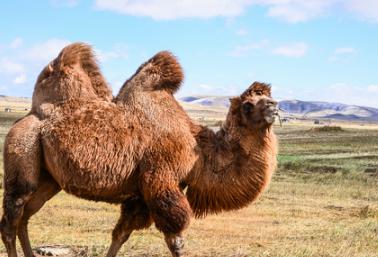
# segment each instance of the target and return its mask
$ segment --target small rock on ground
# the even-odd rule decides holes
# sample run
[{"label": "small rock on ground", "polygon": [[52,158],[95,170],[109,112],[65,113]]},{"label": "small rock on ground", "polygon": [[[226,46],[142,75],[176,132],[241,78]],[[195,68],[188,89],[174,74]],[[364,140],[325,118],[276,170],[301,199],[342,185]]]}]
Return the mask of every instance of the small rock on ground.
[{"label": "small rock on ground", "polygon": [[52,256],[67,257],[76,256],[79,254],[75,251],[69,246],[62,246],[56,245],[58,246],[42,246],[35,249],[35,251],[38,255],[43,256]]}]

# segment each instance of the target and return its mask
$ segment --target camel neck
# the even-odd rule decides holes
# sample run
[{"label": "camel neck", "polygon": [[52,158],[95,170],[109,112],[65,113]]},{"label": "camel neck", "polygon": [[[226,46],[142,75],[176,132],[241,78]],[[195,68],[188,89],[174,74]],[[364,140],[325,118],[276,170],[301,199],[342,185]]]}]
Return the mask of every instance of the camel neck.
[{"label": "camel neck", "polygon": [[204,216],[209,213],[215,213],[242,208],[257,198],[269,182],[276,165],[276,138],[271,128],[269,129],[252,131],[242,127],[237,127],[227,123],[216,133],[207,128],[203,128],[197,135],[197,141],[201,152],[200,157],[188,179],[188,199],[196,216]]}]

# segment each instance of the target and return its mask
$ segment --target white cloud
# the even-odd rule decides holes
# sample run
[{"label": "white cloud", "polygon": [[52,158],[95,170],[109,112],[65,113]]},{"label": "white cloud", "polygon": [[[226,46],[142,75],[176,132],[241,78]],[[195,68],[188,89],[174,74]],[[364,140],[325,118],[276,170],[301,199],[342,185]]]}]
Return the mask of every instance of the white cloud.
[{"label": "white cloud", "polygon": [[243,28],[242,28],[238,30],[237,29],[236,34],[239,36],[246,36],[248,34],[248,30]]},{"label": "white cloud", "polygon": [[268,16],[277,18],[291,23],[304,22],[322,16],[336,13],[341,11],[353,13],[363,19],[378,22],[378,1],[374,0],[305,0],[307,1],[299,0],[254,0],[253,3],[268,7]]},{"label": "white cloud", "polygon": [[302,42],[298,42],[300,43],[295,43],[287,45],[283,45],[276,48],[272,50],[272,52],[273,54],[287,57],[294,57],[299,58],[297,57],[302,57],[307,53],[308,49],[308,45]]},{"label": "white cloud", "polygon": [[377,88],[373,85],[367,86],[356,86],[345,83],[338,83],[333,85],[329,86],[329,90],[327,93],[331,99],[335,99],[332,101],[336,101],[348,104],[352,104],[356,105],[367,106],[378,107],[378,103],[376,99],[378,99],[378,90],[374,91]]},{"label": "white cloud", "polygon": [[19,75],[13,79],[12,83],[13,81],[13,83],[18,85],[19,84],[23,84],[25,83],[27,79],[25,74],[21,74]]},{"label": "white cloud", "polygon": [[336,48],[334,52],[334,54],[352,54],[356,52],[356,51],[357,50],[352,47],[339,47],[341,48]]},{"label": "white cloud", "polygon": [[33,60],[46,62],[50,61],[57,56],[62,49],[64,47],[71,43],[70,40],[53,38],[35,45],[29,49],[27,53],[26,52],[27,57]]},{"label": "white cloud", "polygon": [[241,57],[249,53],[250,51],[264,48],[268,46],[269,44],[269,40],[265,39],[261,41],[260,42],[247,44],[243,45],[239,45],[235,47],[234,48],[229,54],[230,56],[237,57]]},{"label": "white cloud", "polygon": [[360,86],[362,85],[353,85],[346,83],[336,83],[322,88],[322,90],[310,91],[305,94],[302,91],[302,95],[296,98],[307,100],[313,100],[344,103],[351,105],[367,106],[374,107],[378,107],[378,101],[377,103],[378,95],[378,85]]},{"label": "white cloud", "polygon": [[346,8],[351,12],[366,20],[368,20],[374,22],[378,22],[378,1],[376,0],[348,0],[350,1],[346,1]]},{"label": "white cloud", "polygon": [[263,1],[257,1],[263,4],[268,5],[268,16],[273,17],[292,23],[303,22],[314,18],[323,15],[328,9],[332,4],[332,0],[326,0],[328,1],[320,0],[309,0],[305,1],[301,0],[274,1],[267,1],[261,0]]},{"label": "white cloud", "polygon": [[[158,20],[168,20],[182,18],[200,18],[223,17],[235,17],[244,13],[248,7],[255,6],[262,6],[267,8],[267,15],[290,23],[304,22],[312,19],[342,11],[352,13],[363,19],[378,22],[378,1],[374,0],[276,0],[207,0],[197,1],[183,0],[181,1],[171,0],[95,0],[95,8],[99,10],[106,10],[128,15],[148,17]],[[71,2],[66,0],[65,2]],[[75,0],[70,1],[75,2]]]},{"label": "white cloud", "polygon": [[[66,39],[54,38],[32,44],[25,43],[21,38],[17,38],[1,46],[1,48],[5,48],[0,53],[0,84],[7,88],[5,89],[0,89],[0,92],[8,94],[18,94],[22,91],[26,95],[31,94],[33,87],[33,83],[43,67],[59,55],[59,53],[63,48],[71,43],[71,41]],[[128,47],[123,43],[118,43],[108,48],[95,49],[95,53],[100,61],[105,62],[109,62],[128,58]],[[22,85],[22,87],[17,87],[14,85]],[[124,73],[121,77],[124,78]],[[122,83],[117,84],[122,85]]]},{"label": "white cloud", "polygon": [[99,61],[104,62],[106,62],[113,59],[117,59],[118,58],[118,54],[116,52],[110,51],[104,51],[97,49],[96,50],[97,56]]},{"label": "white cloud", "polygon": [[0,73],[9,74],[15,74],[20,73],[24,71],[24,69],[23,65],[17,62],[15,62],[7,58],[4,58],[0,59]]},{"label": "white cloud", "polygon": [[100,10],[109,10],[124,14],[136,16],[145,16],[160,20],[169,20],[179,18],[188,18],[192,17],[199,18],[209,18],[218,16],[227,17],[234,17],[243,13],[247,6],[251,4],[251,0],[210,0],[196,1],[184,0],[180,1],[174,0],[164,0],[160,1],[156,0],[95,0],[95,7]]},{"label": "white cloud", "polygon": [[378,84],[376,85],[370,85],[367,87],[367,91],[373,93],[377,93],[378,95]]},{"label": "white cloud", "polygon": [[235,17],[244,13],[248,7],[255,6],[262,6],[267,8],[267,15],[290,23],[294,23],[303,22],[323,16],[333,14],[341,11],[352,13],[363,19],[378,22],[378,0],[207,0],[197,1],[183,0],[181,1],[171,0],[95,0],[95,8],[99,10],[106,10],[128,15],[148,17],[159,20],[168,20],[182,18],[200,18],[223,17]]},{"label": "white cloud", "polygon": [[10,44],[10,48],[15,49],[21,47],[23,43],[23,39],[18,37],[19,38],[15,38]]},{"label": "white cloud", "polygon": [[351,60],[351,55],[356,53],[357,51],[355,48],[351,47],[338,47],[340,48],[336,48],[333,53],[329,58],[328,60],[331,62],[336,62],[349,63]]},{"label": "white cloud", "polygon": [[104,62],[105,62],[116,59],[127,59],[128,57],[128,50],[127,45],[123,44],[115,44],[110,51],[104,51],[99,49],[95,49],[95,51],[97,54],[99,61]]}]

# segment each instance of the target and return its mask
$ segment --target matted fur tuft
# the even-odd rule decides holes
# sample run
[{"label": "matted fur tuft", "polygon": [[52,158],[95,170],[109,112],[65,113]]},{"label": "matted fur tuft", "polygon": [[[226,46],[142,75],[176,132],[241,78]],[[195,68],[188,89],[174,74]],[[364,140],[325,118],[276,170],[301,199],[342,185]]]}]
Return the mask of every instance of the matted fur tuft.
[{"label": "matted fur tuft", "polygon": [[[101,99],[108,101],[112,100],[112,94],[110,89],[106,81],[101,72],[94,53],[92,47],[86,43],[77,42],[69,45],[63,48],[57,57],[46,66],[39,75],[36,82],[36,86],[55,73],[63,72],[64,73],[69,73],[69,69],[72,69],[76,66],[78,66],[86,73],[95,92]],[[57,78],[54,79],[58,80]]]},{"label": "matted fur tuft", "polygon": [[140,66],[132,77],[126,81],[120,90],[116,100],[122,100],[128,92],[128,88],[133,87],[138,88],[142,91],[164,90],[170,93],[170,94],[174,94],[180,87],[184,79],[184,75],[183,70],[180,64],[175,56],[171,53],[167,51],[161,51],[151,58],[146,62]]},{"label": "matted fur tuft", "polygon": [[248,96],[251,96],[252,94],[253,93],[259,91],[264,95],[271,97],[271,85],[266,83],[255,81],[251,86],[250,84],[249,88],[242,93],[241,98],[243,98],[243,99]]},{"label": "matted fur tuft", "polygon": [[182,82],[183,82],[184,76],[183,70],[176,57],[171,53],[167,51],[162,51],[157,54],[148,61],[152,66],[151,72],[155,74],[159,74],[160,78],[158,83],[155,85],[154,89],[164,89],[172,93],[172,94],[176,92],[180,87]]},{"label": "matted fur tuft", "polygon": [[101,72],[92,49],[89,45],[82,43],[74,43],[63,48],[59,55],[44,68],[38,77],[34,89],[32,100],[32,112],[37,114],[39,118],[43,119],[49,116],[57,105],[70,100],[79,100],[83,101],[94,100],[109,101],[113,98],[111,90]]}]

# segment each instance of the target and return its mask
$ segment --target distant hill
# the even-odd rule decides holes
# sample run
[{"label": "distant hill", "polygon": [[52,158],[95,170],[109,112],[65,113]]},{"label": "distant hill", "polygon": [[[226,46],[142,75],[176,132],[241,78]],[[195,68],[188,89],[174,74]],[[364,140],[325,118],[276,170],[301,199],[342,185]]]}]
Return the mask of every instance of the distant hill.
[{"label": "distant hill", "polygon": [[14,97],[10,96],[0,95],[0,111],[4,111],[6,109],[13,111],[22,111],[29,110],[31,107],[31,98],[23,97]]},{"label": "distant hill", "polygon": [[297,116],[301,116],[305,118],[314,118],[333,119],[355,121],[378,121],[378,108],[367,107],[337,103],[322,102],[316,101],[310,101],[288,100],[284,100],[279,102],[280,108],[286,112]]},{"label": "distant hill", "polygon": [[[299,118],[318,119],[330,119],[354,121],[371,121],[378,122],[378,108],[367,107],[337,103],[324,102],[318,101],[283,100],[279,102],[279,106],[283,112],[283,116]],[[179,100],[188,104],[202,105],[207,107],[228,108],[229,106],[229,97],[223,96],[218,97],[214,96],[205,96],[203,97],[191,96],[179,98]]]},{"label": "distant hill", "polygon": [[[284,100],[279,101],[280,110],[283,110],[282,117],[312,119],[330,119],[352,121],[359,121],[378,122],[378,108],[350,105],[339,103],[335,103],[316,101]],[[210,116],[218,119],[224,117],[229,105],[230,96],[188,96],[179,98],[179,100],[185,109],[193,116]],[[31,98],[21,97],[15,97],[0,95],[0,111],[4,111],[7,107],[14,111],[24,111],[31,108]]]}]

